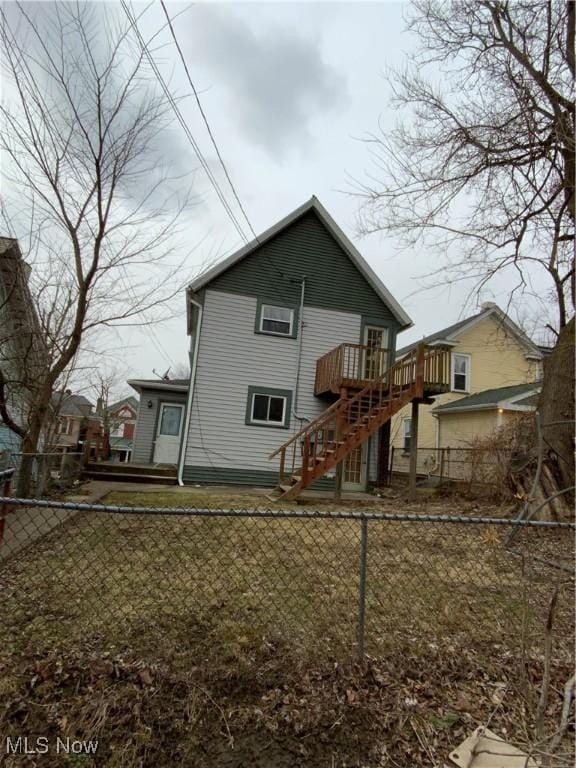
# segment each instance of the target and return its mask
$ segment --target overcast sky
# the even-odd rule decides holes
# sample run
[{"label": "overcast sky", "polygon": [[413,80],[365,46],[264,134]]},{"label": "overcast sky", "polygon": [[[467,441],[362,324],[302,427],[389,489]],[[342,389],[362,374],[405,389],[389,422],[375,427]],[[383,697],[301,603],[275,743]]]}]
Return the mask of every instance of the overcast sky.
[{"label": "overcast sky", "polygon": [[[359,139],[381,125],[392,126],[399,117],[389,106],[390,91],[382,74],[388,65],[399,66],[416,41],[404,31],[404,3],[197,3],[191,6],[168,2],[171,17],[181,12],[174,24],[186,61],[218,144],[256,233],[264,230],[315,194],[320,199],[414,321],[415,327],[398,338],[401,345],[451,323],[475,309],[475,304],[464,306],[469,286],[460,285],[415,294],[423,282],[417,278],[435,267],[428,252],[400,252],[397,243],[385,236],[358,237],[356,230],[357,199],[345,192],[351,189],[350,177],[360,178],[373,170],[367,148]],[[181,174],[193,174],[197,203],[185,220],[188,243],[203,243],[189,254],[191,271],[217,253],[221,258],[242,244],[179,126],[166,135],[167,150]],[[188,346],[185,325],[185,296],[181,296],[181,318],[155,329],[152,340],[147,331],[123,330],[116,340],[131,376],[152,377],[152,369],[162,372],[172,364],[186,362]],[[181,108],[189,126],[223,188],[229,193],[179,58],[167,31],[156,37],[154,55],[174,93],[182,97]],[[159,3],[153,3],[138,22],[147,40],[166,23]],[[483,298],[506,306],[513,276],[494,282]],[[146,7],[136,3],[133,8],[140,14]],[[118,5],[109,5],[110,13],[117,13]]]}]

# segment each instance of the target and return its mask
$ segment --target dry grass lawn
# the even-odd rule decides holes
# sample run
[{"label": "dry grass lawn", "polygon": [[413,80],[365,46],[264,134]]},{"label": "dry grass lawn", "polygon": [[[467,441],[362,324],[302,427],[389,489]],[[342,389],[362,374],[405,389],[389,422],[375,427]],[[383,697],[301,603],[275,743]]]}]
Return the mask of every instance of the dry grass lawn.
[{"label": "dry grass lawn", "polygon": [[[2,585],[0,671],[0,728],[46,729],[54,733],[97,734],[102,741],[97,765],[270,766],[376,766],[438,763],[468,730],[490,717],[524,744],[533,728],[534,699],[542,672],[543,629],[551,593],[557,581],[561,595],[554,616],[556,634],[552,690],[546,728],[553,732],[560,704],[558,689],[571,663],[573,585],[565,572],[554,571],[533,557],[570,557],[573,541],[569,532],[525,531],[519,542],[525,557],[512,556],[502,548],[506,527],[421,522],[369,521],[365,642],[368,660],[354,662],[358,625],[360,522],[352,519],[275,519],[255,516],[234,518],[98,513],[81,513],[0,567]],[[109,504],[249,508],[265,504],[261,496],[226,496],[194,490],[189,493],[114,493],[105,499]],[[433,499],[412,507],[402,503],[402,511],[447,512],[447,500]],[[356,510],[368,507],[398,511],[398,498],[346,505]],[[499,511],[470,505],[469,514],[495,514]]]}]

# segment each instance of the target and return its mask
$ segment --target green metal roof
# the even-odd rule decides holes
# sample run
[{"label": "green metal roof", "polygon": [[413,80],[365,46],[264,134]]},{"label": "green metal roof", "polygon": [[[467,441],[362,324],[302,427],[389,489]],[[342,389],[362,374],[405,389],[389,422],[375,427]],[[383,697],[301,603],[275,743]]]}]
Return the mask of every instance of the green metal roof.
[{"label": "green metal roof", "polygon": [[138,411],[139,402],[137,398],[131,395],[129,395],[118,401],[108,406],[107,411],[109,412],[113,412],[119,409],[122,405],[127,404],[137,413]]},{"label": "green metal roof", "polygon": [[[486,390],[439,406],[433,409],[435,413],[448,413],[454,411],[497,408],[504,405],[509,401],[514,400],[513,405],[534,407],[541,387],[539,381],[525,384],[521,384]],[[523,394],[527,394],[526,398],[514,399]]]},{"label": "green metal roof", "polygon": [[110,437],[110,445],[111,449],[121,449],[119,450],[131,449],[133,446],[133,439],[124,437]]}]

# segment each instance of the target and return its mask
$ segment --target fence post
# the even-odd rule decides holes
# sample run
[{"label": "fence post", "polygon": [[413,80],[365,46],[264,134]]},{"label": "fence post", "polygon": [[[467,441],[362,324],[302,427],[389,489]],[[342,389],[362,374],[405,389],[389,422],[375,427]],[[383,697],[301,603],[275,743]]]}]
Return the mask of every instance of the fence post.
[{"label": "fence post", "polygon": [[[0,545],[2,544],[3,540],[5,525],[5,519],[10,509],[8,503],[2,503],[0,506]],[[11,488],[11,479],[12,475],[8,474],[4,479],[2,486],[2,496],[6,498],[10,496]]]},{"label": "fence post", "polygon": [[419,402],[417,398],[412,400],[411,420],[410,439],[410,454],[409,477],[409,492],[408,497],[410,501],[415,501],[417,497],[416,487],[417,481],[418,438],[418,428]]},{"label": "fence post", "polygon": [[362,518],[361,525],[360,558],[358,614],[357,637],[357,655],[359,659],[363,659],[364,655],[365,633],[366,597],[366,581],[367,559],[368,520],[368,518]]}]

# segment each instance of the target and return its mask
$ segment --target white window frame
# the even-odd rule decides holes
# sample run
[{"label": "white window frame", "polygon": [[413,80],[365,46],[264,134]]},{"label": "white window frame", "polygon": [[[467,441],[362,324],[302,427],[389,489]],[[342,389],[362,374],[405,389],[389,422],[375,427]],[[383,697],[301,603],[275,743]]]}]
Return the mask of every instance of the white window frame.
[{"label": "white window frame", "polygon": [[[184,418],[184,404],[167,401],[161,403],[159,411],[157,428],[156,431],[156,439],[164,437],[165,438],[172,438],[180,440],[182,434]],[[170,435],[161,433],[162,422],[163,414],[165,407],[175,407],[180,409],[179,431],[177,435]]]},{"label": "white window frame", "polygon": [[58,416],[57,431],[57,435],[68,436],[72,433],[71,423],[71,419],[66,416]]},{"label": "white window frame", "polygon": [[[470,393],[471,369],[471,355],[466,353],[456,353],[452,352],[451,377],[451,391],[458,393]],[[457,356],[466,360],[465,385],[465,389],[457,389],[455,386],[455,377],[456,373],[455,366]]]},{"label": "white window frame", "polygon": [[[264,334],[274,335],[284,337],[289,337],[293,336],[294,324],[294,309],[287,307],[278,305],[266,304],[262,304],[260,307],[260,314],[259,331]],[[280,309],[290,312],[289,331],[286,333],[276,331],[272,331],[264,328],[262,323],[266,320],[279,322],[271,318],[265,318],[265,308]]]},{"label": "white window frame", "polygon": [[[406,448],[406,439],[412,440],[412,420],[410,417],[402,418],[402,449],[404,453],[408,453],[411,447],[411,441],[408,448]],[[406,433],[406,429],[407,425],[410,425],[410,430],[408,436]]]},{"label": "white window frame", "polygon": [[[250,423],[253,424],[270,426],[283,427],[286,425],[286,420],[287,398],[281,395],[276,395],[265,392],[252,392],[252,399],[250,407]],[[255,397],[257,396],[262,397],[266,397],[270,400],[272,398],[283,400],[282,421],[254,419],[254,411]],[[269,401],[267,410],[268,416],[270,409],[270,403]]]}]

